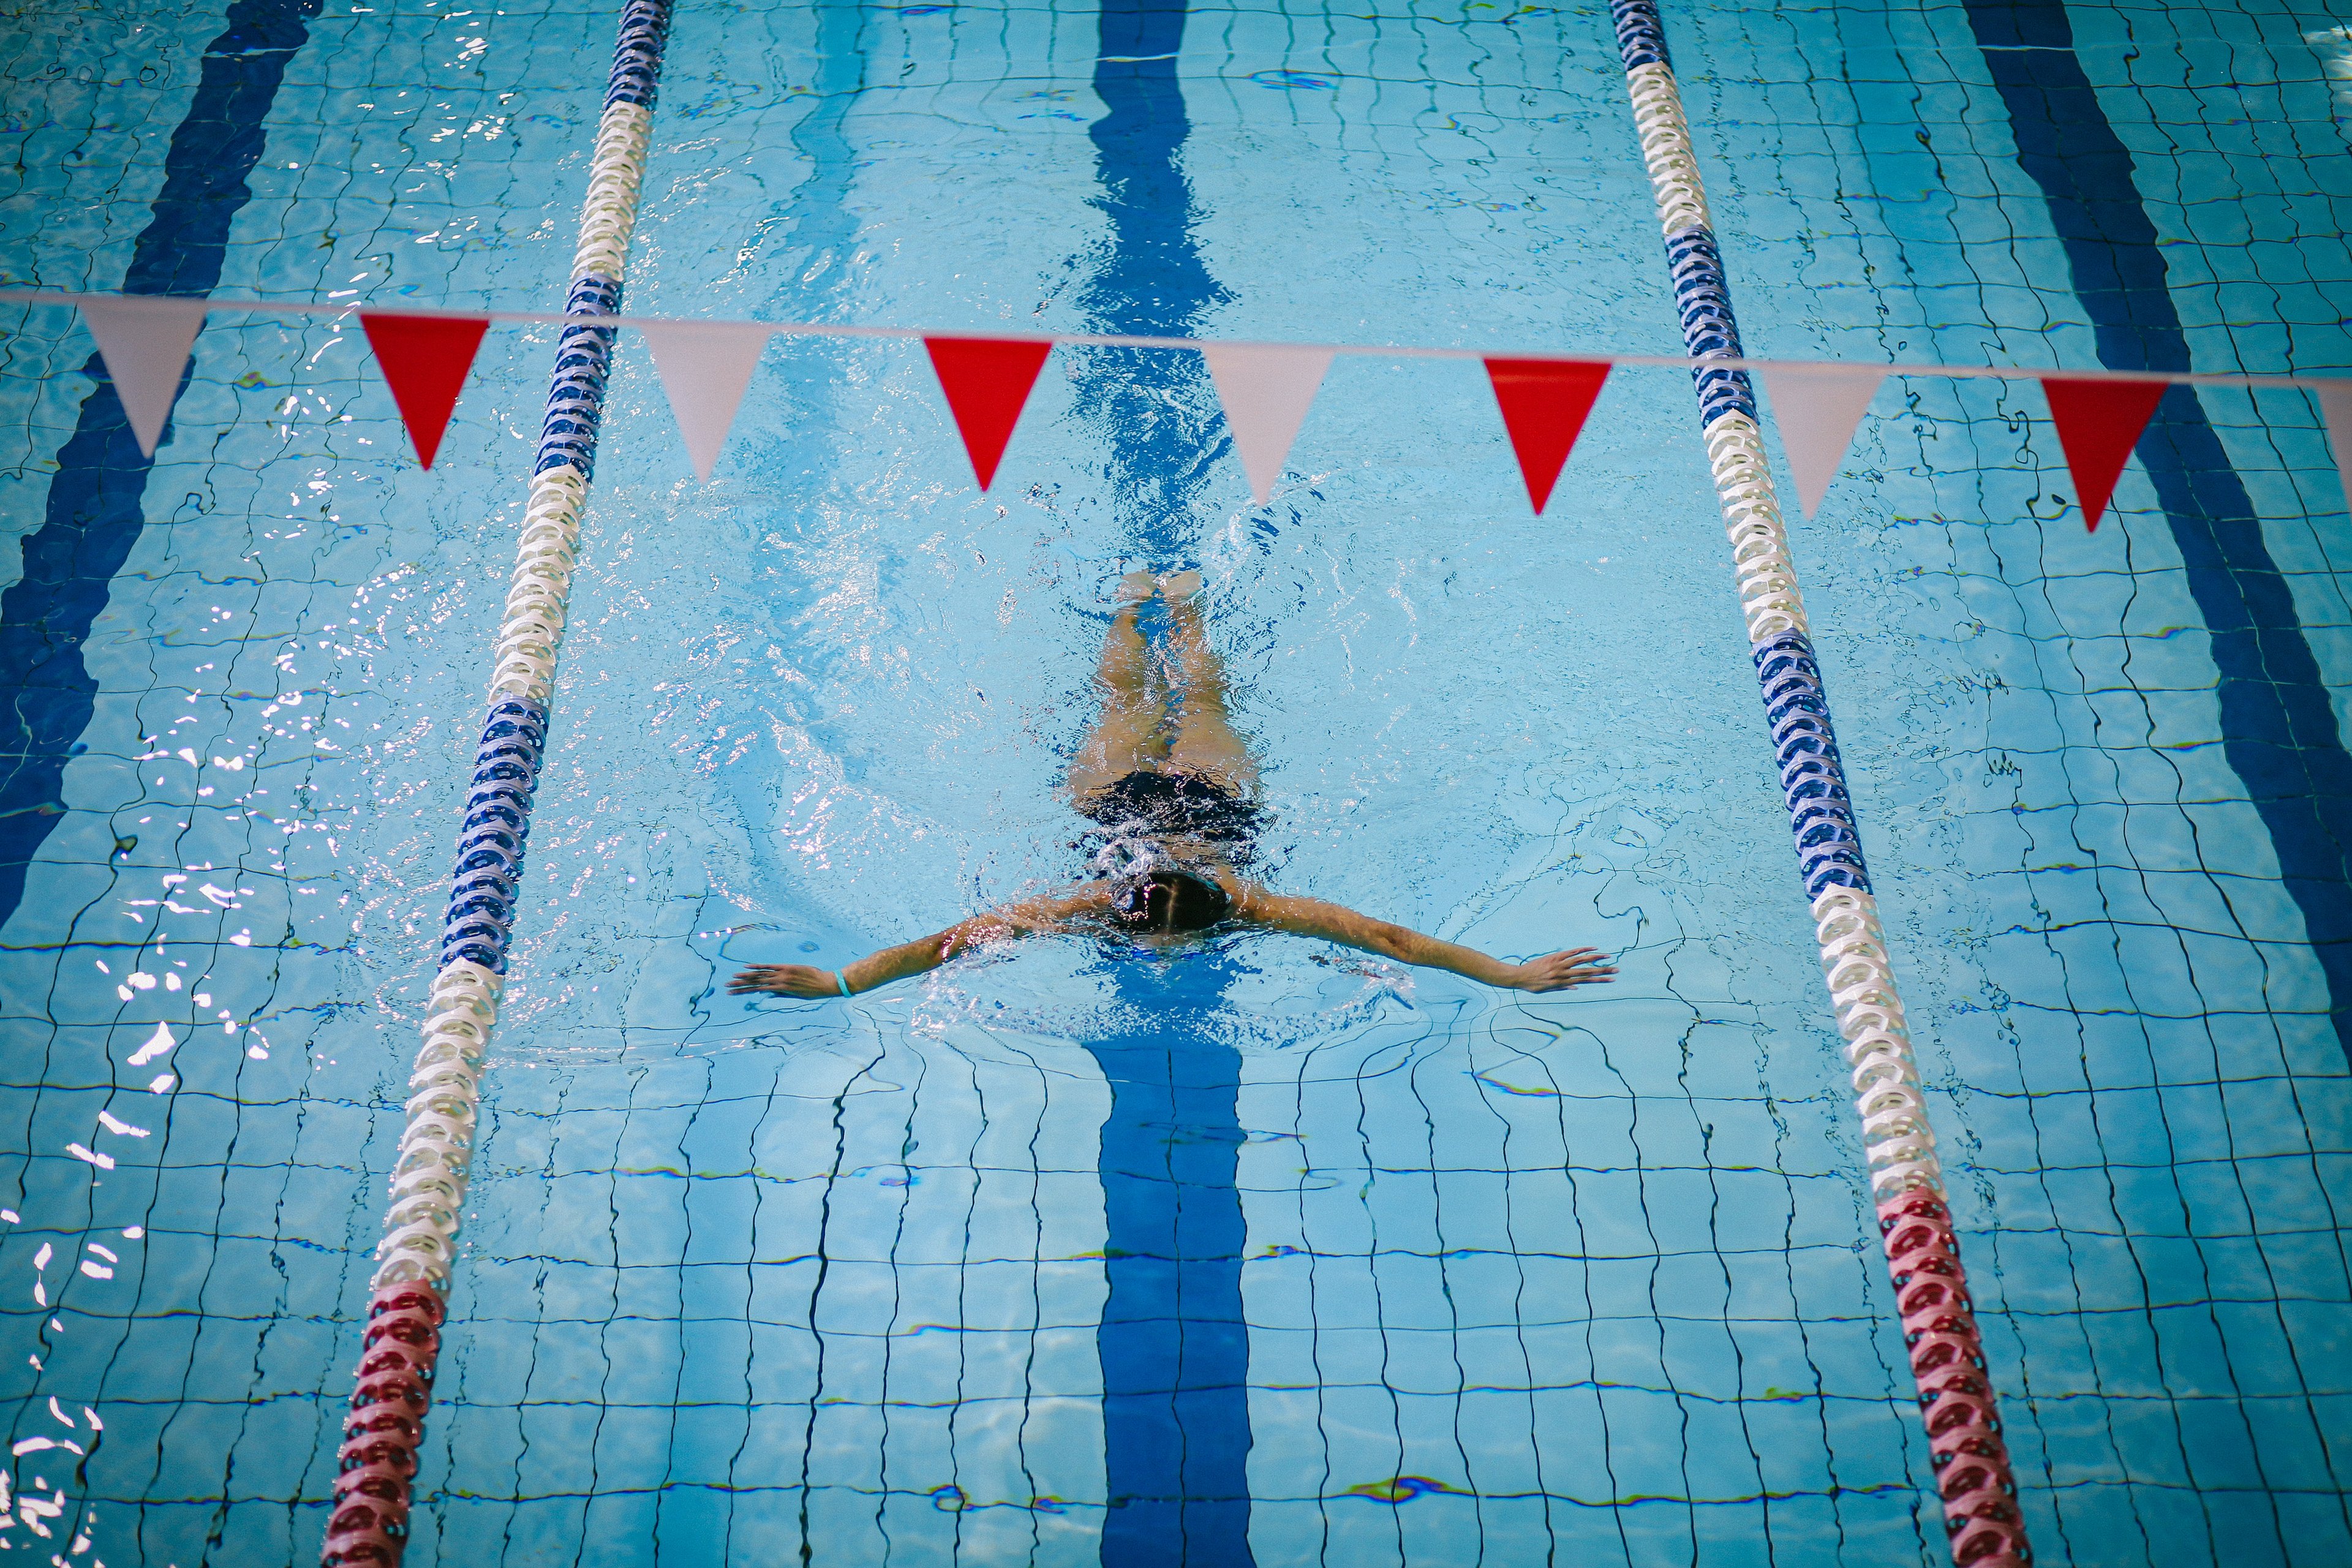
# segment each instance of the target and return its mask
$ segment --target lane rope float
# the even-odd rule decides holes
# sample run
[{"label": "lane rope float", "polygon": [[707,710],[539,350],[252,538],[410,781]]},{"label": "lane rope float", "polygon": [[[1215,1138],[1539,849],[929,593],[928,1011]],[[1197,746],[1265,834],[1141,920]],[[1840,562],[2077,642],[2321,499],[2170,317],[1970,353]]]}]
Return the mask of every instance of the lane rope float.
[{"label": "lane rope float", "polygon": [[[509,595],[494,647],[494,672],[460,833],[438,971],[432,984],[373,1275],[360,1366],[346,1421],[322,1564],[397,1564],[405,1544],[421,1438],[440,1345],[477,1130],[483,1056],[498,1015],[536,785],[544,756],[552,681],[565,620],[614,336],[610,325],[582,323],[562,331]],[[646,161],[652,108],[670,18],[670,0],[629,0],[623,11],[583,205],[565,315],[605,319],[617,313]]]},{"label": "lane rope float", "polygon": [[1950,1550],[1958,1568],[2023,1568],[2032,1559],[1908,1030],[1863,856],[1826,698],[1745,370],[1708,363],[1742,357],[1736,320],[1655,0],[1612,0],[1611,7],[1645,167],[1653,188],[1700,410],[1706,448],[1733,556],[1742,606],[1819,948],[1862,1122],[1873,1198],[1927,1435]]}]

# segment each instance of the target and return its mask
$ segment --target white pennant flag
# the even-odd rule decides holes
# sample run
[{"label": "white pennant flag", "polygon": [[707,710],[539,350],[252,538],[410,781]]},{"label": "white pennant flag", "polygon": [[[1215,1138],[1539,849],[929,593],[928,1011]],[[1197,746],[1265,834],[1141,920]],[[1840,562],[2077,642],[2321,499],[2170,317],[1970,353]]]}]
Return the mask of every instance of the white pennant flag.
[{"label": "white pennant flag", "polygon": [[177,393],[179,383],[208,305],[202,298],[124,295],[81,298],[79,302],[142,456],[152,458]]},{"label": "white pennant flag", "polygon": [[1885,372],[1874,367],[1839,365],[1795,365],[1768,369],[1763,373],[1804,516],[1814,516],[1843,462],[1859,424],[1885,377]]},{"label": "white pennant flag", "polygon": [[697,477],[707,482],[748,387],[749,381],[772,331],[765,326],[688,321],[637,322],[648,342]]},{"label": "white pennant flag", "polygon": [[1255,345],[1207,345],[1202,349],[1257,504],[1265,505],[1334,354],[1328,349]]},{"label": "white pennant flag", "polygon": [[2337,467],[2347,506],[2352,508],[2352,377],[2347,377],[2318,387],[2315,392]]}]

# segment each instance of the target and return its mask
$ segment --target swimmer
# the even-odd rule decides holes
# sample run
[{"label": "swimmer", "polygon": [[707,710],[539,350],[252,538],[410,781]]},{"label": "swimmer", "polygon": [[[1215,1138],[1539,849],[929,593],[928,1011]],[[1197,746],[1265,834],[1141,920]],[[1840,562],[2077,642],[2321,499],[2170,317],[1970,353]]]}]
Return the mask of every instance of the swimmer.
[{"label": "swimmer", "polygon": [[[1259,774],[1255,761],[1231,724],[1224,669],[1206,634],[1197,571],[1160,578],[1140,571],[1124,577],[1097,678],[1107,697],[1069,771],[1063,794],[1076,810],[1099,826],[1092,837],[1096,879],[978,914],[938,933],[873,953],[836,972],[803,964],[753,965],[733,977],[729,992],[812,998],[856,994],[927,971],[975,948],[1032,935],[1068,933],[1115,935],[1155,950],[1177,946],[1215,929],[1259,929],[1321,939],[1502,987],[1542,993],[1609,981],[1617,973],[1599,950],[1579,948],[1515,963],[1328,902],[1275,892],[1244,876],[1265,814],[1256,801]],[[1157,594],[1164,601],[1171,627],[1162,658],[1155,658],[1138,625],[1138,613]]]}]

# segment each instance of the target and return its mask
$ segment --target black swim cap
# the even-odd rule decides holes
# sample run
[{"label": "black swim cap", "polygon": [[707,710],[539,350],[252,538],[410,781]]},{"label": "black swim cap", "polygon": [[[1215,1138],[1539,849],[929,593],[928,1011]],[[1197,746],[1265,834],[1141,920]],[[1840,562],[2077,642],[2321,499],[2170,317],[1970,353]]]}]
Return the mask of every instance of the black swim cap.
[{"label": "black swim cap", "polygon": [[1228,917],[1231,906],[1229,897],[1215,882],[1189,871],[1162,868],[1118,879],[1112,888],[1111,909],[1114,919],[1126,929],[1172,933],[1203,930]]}]

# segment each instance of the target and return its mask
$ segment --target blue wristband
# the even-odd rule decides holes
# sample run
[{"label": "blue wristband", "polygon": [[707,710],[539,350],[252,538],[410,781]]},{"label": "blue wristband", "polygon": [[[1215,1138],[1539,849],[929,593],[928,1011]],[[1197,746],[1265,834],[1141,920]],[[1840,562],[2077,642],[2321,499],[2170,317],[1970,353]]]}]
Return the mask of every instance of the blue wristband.
[{"label": "blue wristband", "polygon": [[836,971],[836,980],[839,986],[841,995],[845,998],[851,997],[853,994],[846,981],[845,971]]}]

